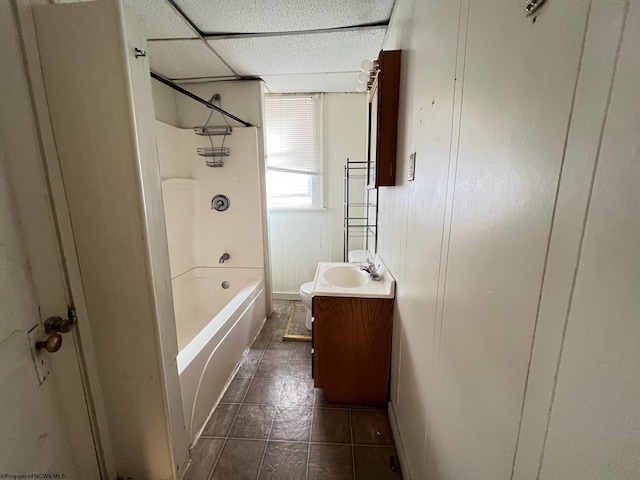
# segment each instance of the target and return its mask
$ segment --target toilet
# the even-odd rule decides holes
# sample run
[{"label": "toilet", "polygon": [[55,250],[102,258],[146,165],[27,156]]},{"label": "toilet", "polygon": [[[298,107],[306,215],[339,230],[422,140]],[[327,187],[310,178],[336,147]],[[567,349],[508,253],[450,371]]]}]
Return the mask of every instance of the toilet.
[{"label": "toilet", "polygon": [[306,313],[305,325],[308,330],[312,330],[312,317],[311,313],[312,303],[312,296],[311,292],[313,284],[313,282],[306,282],[300,286],[299,295],[301,299],[307,310]]},{"label": "toilet", "polygon": [[[304,283],[300,286],[299,293],[302,302],[307,309],[305,323],[305,325],[308,330],[312,330],[312,316],[311,312],[312,306],[312,294],[311,294],[313,283],[312,281]],[[348,252],[348,263],[365,263],[368,251],[364,250],[353,250]]]}]

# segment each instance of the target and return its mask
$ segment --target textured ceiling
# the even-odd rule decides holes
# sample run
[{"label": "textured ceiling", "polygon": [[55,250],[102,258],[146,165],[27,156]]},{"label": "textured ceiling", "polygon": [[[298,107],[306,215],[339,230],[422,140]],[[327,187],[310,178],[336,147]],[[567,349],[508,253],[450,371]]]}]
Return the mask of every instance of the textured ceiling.
[{"label": "textured ceiling", "polygon": [[277,36],[215,40],[209,40],[209,44],[223,57],[236,72],[242,75],[288,74],[342,72],[357,71],[363,58],[376,58],[385,35],[386,27],[377,27],[352,31],[319,33],[290,36]]},{"label": "textured ceiling", "polygon": [[[222,37],[211,36],[203,38],[176,9],[169,0],[125,0],[144,20],[147,31],[149,57],[152,70],[172,80],[247,76],[263,78],[269,90],[276,92],[355,92],[360,63],[364,58],[375,59],[380,49],[395,0],[271,0],[265,3],[254,0],[173,0],[194,25],[208,33],[227,33]],[[384,25],[353,28],[371,23]]]},{"label": "textured ceiling", "polygon": [[149,0],[127,0],[126,3],[144,20],[147,36],[150,39],[181,38],[198,38],[197,34],[182,16],[178,14],[172,6],[167,1]]},{"label": "textured ceiling", "polygon": [[213,33],[235,32],[250,33],[296,31],[333,28],[368,24],[389,21],[395,0],[271,0],[267,2],[254,0],[175,0],[176,5],[187,15],[202,32]]},{"label": "textured ceiling", "polygon": [[148,42],[148,47],[151,69],[171,79],[179,79],[228,76],[235,75],[202,40],[195,40],[180,40],[152,41]]}]

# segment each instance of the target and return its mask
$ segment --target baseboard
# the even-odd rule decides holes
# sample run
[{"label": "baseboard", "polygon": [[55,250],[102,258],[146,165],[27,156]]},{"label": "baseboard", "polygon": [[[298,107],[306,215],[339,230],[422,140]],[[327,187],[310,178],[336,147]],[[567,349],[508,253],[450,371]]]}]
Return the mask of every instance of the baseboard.
[{"label": "baseboard", "polygon": [[413,480],[413,478],[407,464],[405,451],[399,429],[394,406],[392,402],[388,402],[388,410],[390,423],[393,436],[402,474],[404,480]]},{"label": "baseboard", "polygon": [[300,300],[300,296],[297,292],[293,293],[289,292],[273,292],[272,297],[275,300]]}]

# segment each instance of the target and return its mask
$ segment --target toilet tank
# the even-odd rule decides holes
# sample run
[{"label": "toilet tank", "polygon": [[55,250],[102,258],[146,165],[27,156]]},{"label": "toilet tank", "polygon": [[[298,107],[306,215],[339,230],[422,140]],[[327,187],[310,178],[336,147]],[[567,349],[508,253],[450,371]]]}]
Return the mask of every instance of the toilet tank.
[{"label": "toilet tank", "polygon": [[352,250],[348,252],[348,262],[351,263],[364,263],[366,260],[366,256],[369,252],[366,250]]}]

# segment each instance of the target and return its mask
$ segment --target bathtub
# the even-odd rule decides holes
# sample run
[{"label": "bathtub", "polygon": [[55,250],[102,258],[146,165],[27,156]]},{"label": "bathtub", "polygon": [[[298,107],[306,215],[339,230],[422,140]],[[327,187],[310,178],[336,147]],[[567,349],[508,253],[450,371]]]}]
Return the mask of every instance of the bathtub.
[{"label": "bathtub", "polygon": [[[211,411],[218,401],[230,376],[265,320],[266,302],[262,269],[220,267],[216,268],[199,267],[192,269],[173,279],[174,304],[179,351],[177,362],[185,422],[190,443],[195,440]],[[222,282],[228,282],[229,288],[222,288]]]}]

